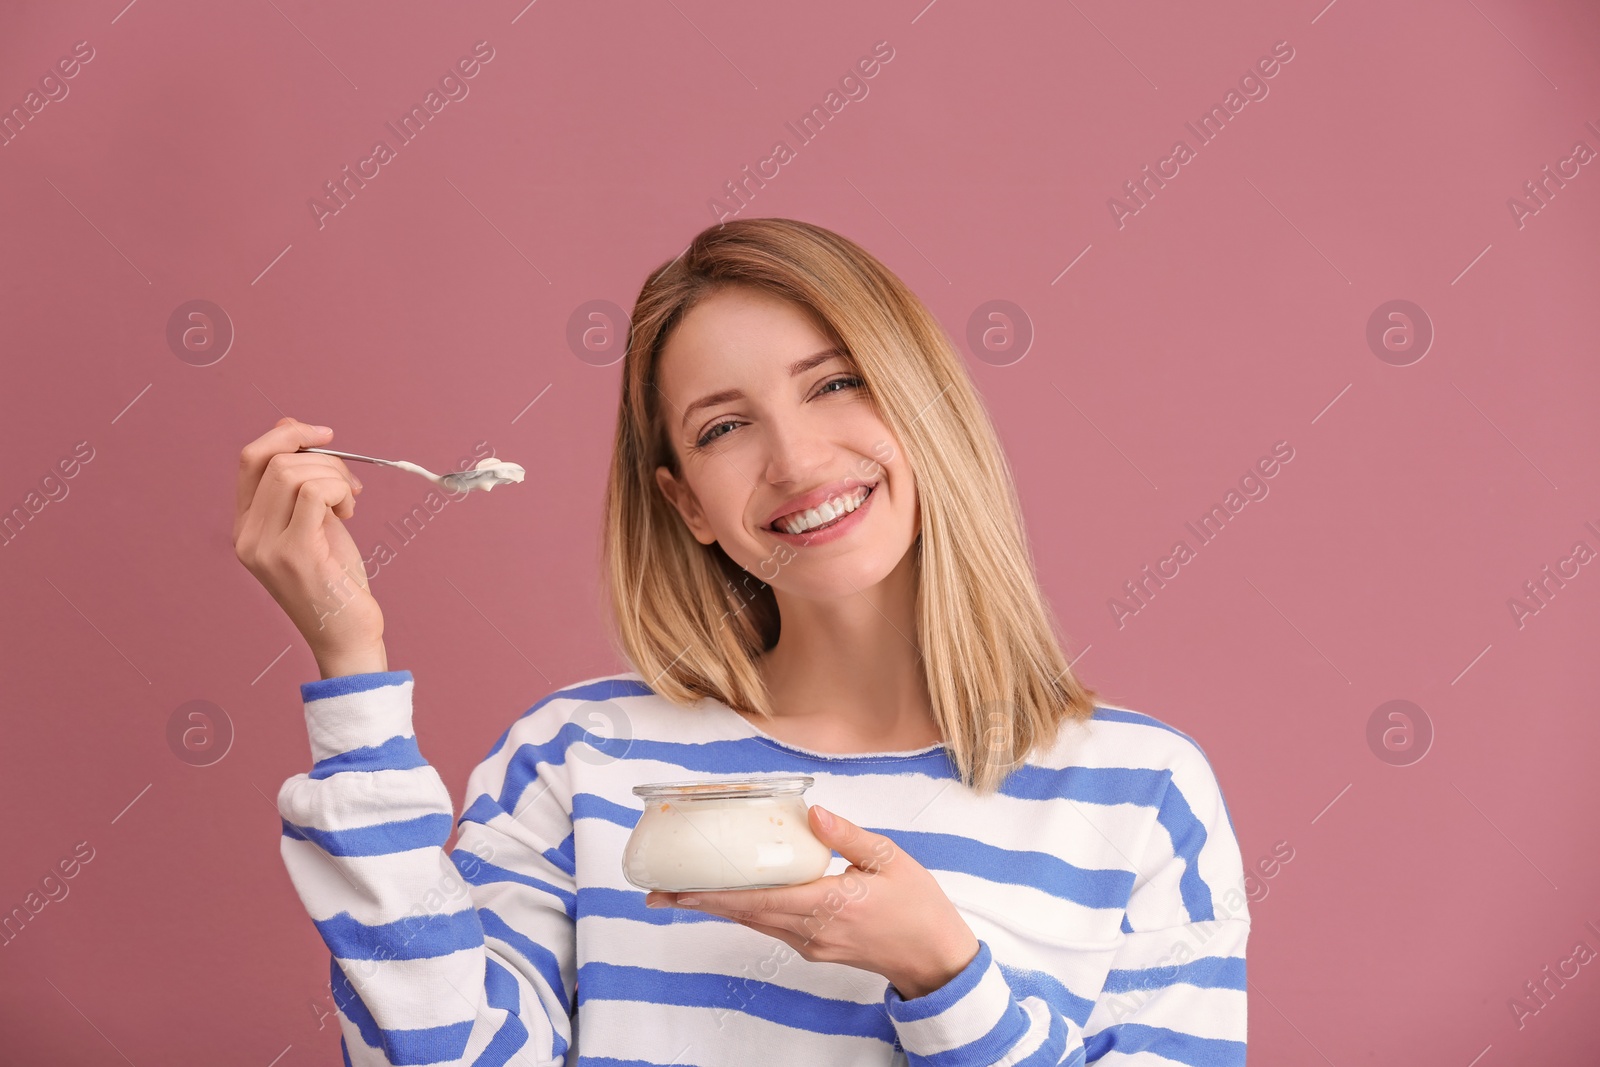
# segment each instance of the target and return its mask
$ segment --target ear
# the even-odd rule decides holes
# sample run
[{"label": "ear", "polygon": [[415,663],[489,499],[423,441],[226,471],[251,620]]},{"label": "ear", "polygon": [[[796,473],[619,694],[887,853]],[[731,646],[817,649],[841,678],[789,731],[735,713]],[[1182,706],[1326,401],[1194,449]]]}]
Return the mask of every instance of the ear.
[{"label": "ear", "polygon": [[686,484],[679,481],[665,465],[657,467],[655,473],[658,486],[665,497],[674,506],[697,541],[705,546],[715,543],[716,539],[696,497]]}]

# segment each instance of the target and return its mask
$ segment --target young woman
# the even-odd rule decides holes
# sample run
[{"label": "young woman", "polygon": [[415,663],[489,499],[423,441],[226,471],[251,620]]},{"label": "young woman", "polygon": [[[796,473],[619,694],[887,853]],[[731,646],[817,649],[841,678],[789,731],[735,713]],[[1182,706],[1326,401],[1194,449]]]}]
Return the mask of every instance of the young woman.
[{"label": "young woman", "polygon": [[[1068,667],[1036,583],[1009,470],[962,362],[936,320],[890,271],[851,241],[812,224],[751,218],[708,229],[645,282],[632,316],[604,520],[604,554],[620,650],[633,669],[550,692],[514,721],[471,776],[451,853],[452,800],[411,730],[413,675],[386,662],[382,617],[347,531],[361,484],[339,459],[296,449],[331,442],[332,430],[286,419],[243,449],[235,550],[307,637],[323,677],[300,686],[315,764],[280,789],[284,863],[332,956],[331,976],[348,1064],[823,1065],[1244,1064],[1247,912],[1241,855],[1208,758],[1191,738],[1149,716],[1099,703]],[[810,830],[838,854],[825,877],[787,888],[646,895],[624,880],[621,855],[642,808],[630,789],[646,782],[790,772],[812,775]]]}]

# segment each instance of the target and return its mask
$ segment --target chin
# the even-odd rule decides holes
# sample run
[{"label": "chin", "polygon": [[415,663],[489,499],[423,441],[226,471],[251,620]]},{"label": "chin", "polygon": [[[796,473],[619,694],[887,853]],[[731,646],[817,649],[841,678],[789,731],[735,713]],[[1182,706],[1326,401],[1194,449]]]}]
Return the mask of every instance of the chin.
[{"label": "chin", "polygon": [[[799,556],[778,571],[767,583],[776,591],[784,595],[810,600],[830,600],[855,596],[874,587],[894,572],[904,555],[881,549],[873,552],[842,553],[836,556]],[[771,573],[772,568],[769,564],[766,572]]]}]

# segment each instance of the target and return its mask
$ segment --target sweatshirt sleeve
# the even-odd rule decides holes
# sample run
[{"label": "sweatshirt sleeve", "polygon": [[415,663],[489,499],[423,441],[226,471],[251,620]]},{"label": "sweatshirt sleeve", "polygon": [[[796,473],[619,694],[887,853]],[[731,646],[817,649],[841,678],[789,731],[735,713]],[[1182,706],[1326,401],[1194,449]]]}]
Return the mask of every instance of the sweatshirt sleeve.
[{"label": "sweatshirt sleeve", "polygon": [[1176,1063],[1223,1067],[1243,1067],[1246,1061],[1246,994],[1245,949],[1249,926],[1241,856],[1222,794],[1203,752],[1191,744],[1171,770],[1152,827],[1141,852],[1132,853],[1138,867],[1107,978],[1093,1003],[1056,981],[1031,981],[1020,991],[1008,983],[1007,970],[981,939],[978,955],[946,985],[923,996],[904,1001],[891,984],[885,992],[885,1005],[912,1067],[1077,1067],[1102,1060],[1130,1067],[1163,1067]]},{"label": "sweatshirt sleeve", "polygon": [[331,954],[330,975],[347,1061],[351,1065],[504,1064],[516,1055],[520,1064],[561,1065],[571,1041],[575,970],[573,869],[561,847],[571,832],[570,817],[550,788],[538,790],[517,820],[497,805],[502,763],[482,763],[469,779],[469,795],[478,798],[463,815],[457,844],[449,854],[443,849],[452,829],[452,801],[437,771],[424,760],[412,728],[412,674],[408,671],[387,671],[322,679],[300,685],[314,766],[284,782],[277,797],[282,823],[281,853],[294,886]]}]

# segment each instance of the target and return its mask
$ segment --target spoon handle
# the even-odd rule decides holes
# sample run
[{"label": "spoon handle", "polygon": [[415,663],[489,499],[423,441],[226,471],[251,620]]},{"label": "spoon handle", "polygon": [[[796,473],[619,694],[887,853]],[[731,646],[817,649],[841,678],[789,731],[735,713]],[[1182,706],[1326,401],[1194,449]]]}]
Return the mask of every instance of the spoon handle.
[{"label": "spoon handle", "polygon": [[351,453],[318,447],[302,447],[297,451],[324,454],[348,460],[353,460],[383,465],[398,466],[394,461],[364,456]]}]

